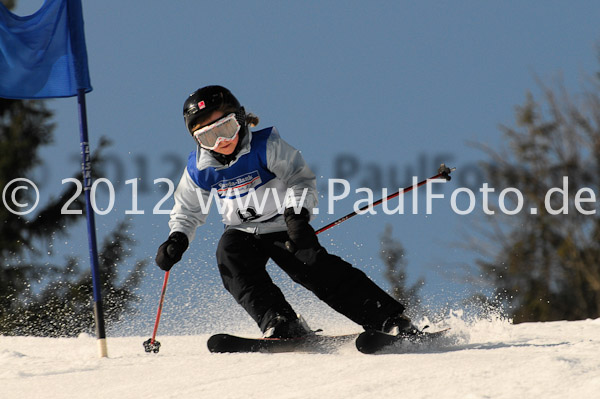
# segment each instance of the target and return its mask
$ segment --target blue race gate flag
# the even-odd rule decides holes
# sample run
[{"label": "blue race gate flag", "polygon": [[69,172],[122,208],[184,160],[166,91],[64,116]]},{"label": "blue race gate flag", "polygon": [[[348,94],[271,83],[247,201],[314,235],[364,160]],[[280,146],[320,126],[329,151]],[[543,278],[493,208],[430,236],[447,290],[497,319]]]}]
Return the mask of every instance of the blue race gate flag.
[{"label": "blue race gate flag", "polygon": [[81,0],[46,0],[40,10],[29,16],[21,17],[9,12],[5,6],[0,3],[0,97],[15,99],[36,99],[77,96],[78,100],[80,125],[80,140],[85,198],[89,248],[94,299],[94,312],[100,357],[107,357],[106,338],[104,322],[94,216],[90,193],[91,179],[91,168],[85,97],[85,93],[92,90],[90,83],[83,25],[83,17]]},{"label": "blue race gate flag", "polygon": [[81,0],[46,0],[40,10],[31,15],[22,17],[12,13],[0,2],[0,97],[18,99],[34,99],[76,96],[79,88],[88,92],[92,90],[90,82],[84,34]]}]

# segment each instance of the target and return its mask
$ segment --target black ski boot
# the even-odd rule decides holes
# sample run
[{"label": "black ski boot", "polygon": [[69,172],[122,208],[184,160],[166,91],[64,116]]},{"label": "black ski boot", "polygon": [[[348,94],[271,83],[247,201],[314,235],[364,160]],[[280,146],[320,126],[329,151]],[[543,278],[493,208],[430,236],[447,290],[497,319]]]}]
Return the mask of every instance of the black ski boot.
[{"label": "black ski boot", "polygon": [[300,338],[308,335],[312,335],[313,331],[308,326],[301,316],[292,319],[285,316],[277,315],[268,324],[263,335],[264,338]]},{"label": "black ski boot", "polygon": [[401,314],[389,317],[383,324],[381,331],[395,336],[402,337],[409,339],[414,339],[418,340],[420,338],[424,335],[423,331],[418,329],[411,321],[407,316]]}]

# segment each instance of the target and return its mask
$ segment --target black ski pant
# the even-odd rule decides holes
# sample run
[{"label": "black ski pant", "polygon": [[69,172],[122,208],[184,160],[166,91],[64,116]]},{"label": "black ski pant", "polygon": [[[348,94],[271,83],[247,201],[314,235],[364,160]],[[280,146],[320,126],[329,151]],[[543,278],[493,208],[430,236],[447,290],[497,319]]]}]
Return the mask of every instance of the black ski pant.
[{"label": "black ski pant", "polygon": [[328,254],[324,248],[298,251],[294,254],[288,251],[284,244],[289,238],[286,231],[259,235],[228,228],[221,238],[216,253],[219,270],[225,287],[257,323],[263,333],[272,318],[278,315],[294,317],[296,314],[280,290],[273,282],[265,268],[270,258],[295,281],[314,293],[318,298],[326,303],[332,308],[365,328],[380,329],[388,317],[401,314],[404,310],[404,306],[389,295],[368,278],[365,273],[335,255]]}]

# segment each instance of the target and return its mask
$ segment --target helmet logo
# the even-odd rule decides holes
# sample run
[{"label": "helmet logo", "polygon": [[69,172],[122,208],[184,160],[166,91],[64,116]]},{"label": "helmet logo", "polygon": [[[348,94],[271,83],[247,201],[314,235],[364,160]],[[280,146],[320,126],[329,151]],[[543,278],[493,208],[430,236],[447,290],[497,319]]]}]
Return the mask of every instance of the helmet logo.
[{"label": "helmet logo", "polygon": [[199,103],[198,101],[198,106],[200,110],[205,108],[206,106],[204,101],[200,101]]}]

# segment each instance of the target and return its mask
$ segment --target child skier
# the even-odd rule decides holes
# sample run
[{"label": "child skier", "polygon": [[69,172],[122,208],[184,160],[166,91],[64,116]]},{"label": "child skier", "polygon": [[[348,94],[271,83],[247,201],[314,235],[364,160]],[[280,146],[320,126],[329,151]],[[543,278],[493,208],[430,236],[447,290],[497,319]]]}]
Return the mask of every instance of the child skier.
[{"label": "child skier", "polygon": [[[394,334],[417,335],[421,333],[403,313],[404,307],[375,284],[362,272],[337,256],[330,254],[320,245],[314,230],[309,223],[312,209],[317,205],[316,179],[299,152],[282,139],[274,126],[253,132],[249,129],[258,123],[258,117],[247,113],[230,91],[220,86],[206,86],[192,93],[185,102],[183,112],[186,127],[197,143],[197,149],[190,154],[188,163],[174,195],[175,204],[171,212],[169,238],[157,249],[156,264],[167,272],[178,262],[194,237],[197,227],[204,223],[207,216],[201,203],[209,204],[212,195],[217,194],[225,228],[216,251],[217,264],[224,286],[257,323],[264,337],[292,338],[313,333],[292,308],[265,270],[269,257],[295,281],[309,290],[335,310],[367,329],[375,329]],[[256,201],[244,201],[247,194]],[[281,204],[284,199],[285,211],[281,214]]]}]

